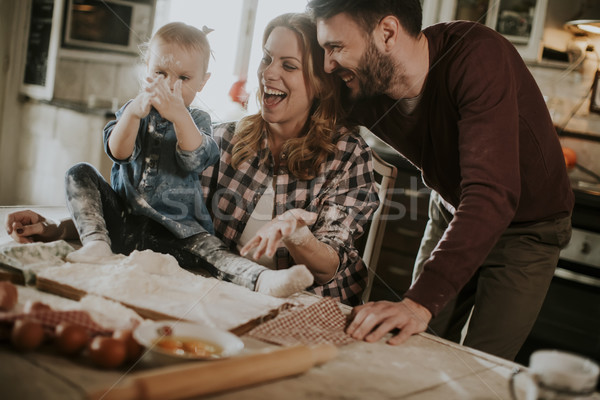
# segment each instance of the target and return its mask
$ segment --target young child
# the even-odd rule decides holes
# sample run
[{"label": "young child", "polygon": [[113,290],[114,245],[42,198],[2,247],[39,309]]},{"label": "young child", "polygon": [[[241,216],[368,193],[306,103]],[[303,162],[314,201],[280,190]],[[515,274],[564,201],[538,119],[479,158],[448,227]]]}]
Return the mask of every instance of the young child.
[{"label": "young child", "polygon": [[146,57],[147,74],[143,90],[116,113],[116,120],[108,123],[104,130],[104,143],[107,154],[114,162],[111,174],[112,188],[91,165],[83,163],[75,165],[66,174],[67,204],[84,247],[66,257],[70,262],[98,262],[114,260],[116,253],[128,254],[134,250],[148,249],[173,255],[184,268],[206,271],[218,278],[227,280],[270,295],[285,297],[311,285],[314,277],[305,266],[299,265],[287,270],[273,271],[229,251],[219,239],[213,236],[213,225],[202,195],[198,174],[219,159],[219,148],[211,136],[210,116],[201,110],[189,108],[197,92],[201,91],[210,76],[207,71],[210,54],[210,47],[205,32],[183,23],[170,23],[159,29],[149,42]]}]

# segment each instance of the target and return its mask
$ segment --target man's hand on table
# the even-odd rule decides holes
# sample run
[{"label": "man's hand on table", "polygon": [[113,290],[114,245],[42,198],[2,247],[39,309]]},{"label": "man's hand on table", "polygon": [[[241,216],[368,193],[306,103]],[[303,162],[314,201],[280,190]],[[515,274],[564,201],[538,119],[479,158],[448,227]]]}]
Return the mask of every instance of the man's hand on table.
[{"label": "man's hand on table", "polygon": [[371,302],[365,304],[354,308],[351,314],[351,322],[345,331],[356,339],[371,342],[375,342],[379,340],[387,333],[395,329],[400,329],[399,333],[388,340],[388,344],[395,345],[403,343],[412,335],[425,331],[432,316],[429,310],[423,306],[405,297],[401,302],[391,302],[387,301]]},{"label": "man's hand on table", "polygon": [[5,227],[7,232],[13,239],[19,243],[31,243],[37,241],[47,242],[60,239],[63,235],[64,229],[40,215],[30,210],[23,210],[14,212],[7,215],[5,222]]}]

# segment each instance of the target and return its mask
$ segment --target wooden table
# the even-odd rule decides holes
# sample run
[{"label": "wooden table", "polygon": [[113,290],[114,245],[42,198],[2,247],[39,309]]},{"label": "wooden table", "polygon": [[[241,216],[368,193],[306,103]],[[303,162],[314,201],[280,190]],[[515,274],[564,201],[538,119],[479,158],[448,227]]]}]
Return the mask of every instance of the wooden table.
[{"label": "wooden table", "polygon": [[[409,339],[407,343],[399,346],[389,346],[383,340],[377,343],[355,342],[340,348],[338,357],[303,374],[246,388],[213,395],[206,398],[223,400],[234,399],[416,399],[420,400],[431,399],[509,399],[508,380],[512,369],[518,365],[499,358],[425,334],[419,334]],[[14,351],[7,342],[0,344],[0,399],[82,399],[91,391],[102,388],[108,388],[120,382],[129,372],[160,367],[144,361],[133,367],[131,371],[126,368],[110,371],[98,369],[92,366],[82,357],[71,359],[58,355],[49,344],[35,352],[21,353]],[[272,346],[248,337],[243,337],[247,353]],[[65,209],[37,209],[45,215],[58,218],[65,215]],[[0,245],[9,239],[2,228],[0,235]],[[0,207],[0,219],[4,221],[4,214],[13,210]]]},{"label": "wooden table", "polygon": [[[402,399],[509,399],[508,379],[514,364],[425,334],[412,337],[405,345],[391,347],[383,342],[373,343],[357,342],[341,347],[338,357],[301,375],[207,397],[213,399]],[[83,356],[72,360],[58,355],[49,344],[31,353],[18,353],[7,344],[3,344],[0,349],[0,399],[86,399],[86,393],[103,388],[109,388],[122,380],[130,371],[126,368],[110,371],[93,368]],[[243,337],[247,353],[269,345],[247,337]],[[134,371],[160,367],[146,364],[142,362],[133,368]]]},{"label": "wooden table", "polygon": [[[212,399],[425,399],[509,399],[508,380],[512,365],[438,340],[427,335],[420,335],[412,338],[403,346],[391,347],[383,343],[369,344],[362,342],[341,347],[339,357],[302,375],[208,397]],[[87,391],[111,386],[120,381],[127,371],[104,371],[92,368],[81,361],[73,361],[44,350],[27,354],[18,354],[4,344],[0,350],[0,397],[6,399],[83,399]]]}]

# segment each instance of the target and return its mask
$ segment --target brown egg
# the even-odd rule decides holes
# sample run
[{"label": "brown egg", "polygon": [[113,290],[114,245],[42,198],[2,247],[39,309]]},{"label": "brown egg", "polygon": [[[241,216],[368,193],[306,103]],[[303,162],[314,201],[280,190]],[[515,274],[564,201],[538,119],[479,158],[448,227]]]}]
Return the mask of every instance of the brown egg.
[{"label": "brown egg", "polygon": [[16,304],[18,300],[18,292],[16,286],[12,283],[8,281],[0,281],[0,310],[8,311],[12,309]]},{"label": "brown egg", "polygon": [[28,351],[37,348],[42,342],[44,338],[44,332],[42,324],[38,321],[30,319],[21,319],[16,321],[15,320],[11,335],[11,342],[19,351]]},{"label": "brown egg", "polygon": [[33,312],[44,311],[51,311],[52,309],[50,306],[44,303],[37,301],[31,300],[27,300],[24,306],[23,311],[23,312],[28,314]]},{"label": "brown egg", "polygon": [[125,342],[127,353],[126,359],[129,361],[135,360],[141,356],[143,351],[143,346],[138,343],[134,338],[131,330],[116,330],[113,334],[113,338],[120,340]]},{"label": "brown egg", "polygon": [[61,322],[55,329],[55,343],[58,349],[62,354],[69,355],[74,355],[81,351],[86,345],[90,339],[87,330],[82,326],[65,322]]},{"label": "brown egg", "polygon": [[106,368],[116,368],[124,362],[127,354],[126,346],[124,341],[105,336],[96,336],[90,343],[88,347],[90,359],[97,365]]}]

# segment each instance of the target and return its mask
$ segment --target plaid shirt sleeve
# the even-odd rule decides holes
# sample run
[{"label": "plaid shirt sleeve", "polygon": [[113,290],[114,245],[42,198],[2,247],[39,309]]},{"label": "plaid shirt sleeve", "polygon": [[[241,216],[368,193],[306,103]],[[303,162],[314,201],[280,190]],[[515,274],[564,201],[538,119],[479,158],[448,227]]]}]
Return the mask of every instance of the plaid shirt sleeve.
[{"label": "plaid shirt sleeve", "polygon": [[318,294],[339,299],[344,303],[352,305],[360,304],[362,293],[366,284],[367,271],[353,242],[364,233],[365,226],[379,204],[373,171],[371,150],[356,133],[347,133],[337,141],[337,151],[335,157],[326,163],[323,170],[327,172],[327,179],[318,196],[318,218],[312,229],[313,234],[322,242],[327,244],[337,251],[340,262],[337,273],[331,281],[323,285],[314,286],[310,289]]}]

